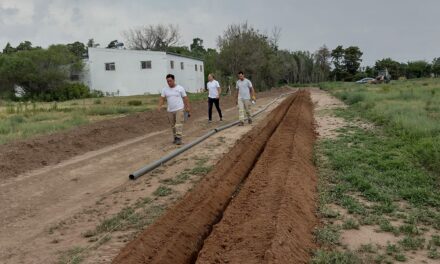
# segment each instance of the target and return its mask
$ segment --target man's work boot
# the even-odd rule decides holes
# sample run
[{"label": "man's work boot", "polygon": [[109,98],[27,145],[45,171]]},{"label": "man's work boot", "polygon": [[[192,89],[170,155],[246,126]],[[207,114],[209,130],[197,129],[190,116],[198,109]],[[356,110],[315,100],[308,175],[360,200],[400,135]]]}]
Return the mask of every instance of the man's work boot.
[{"label": "man's work boot", "polygon": [[175,144],[178,145],[182,145],[182,141],[181,138],[176,138]]}]

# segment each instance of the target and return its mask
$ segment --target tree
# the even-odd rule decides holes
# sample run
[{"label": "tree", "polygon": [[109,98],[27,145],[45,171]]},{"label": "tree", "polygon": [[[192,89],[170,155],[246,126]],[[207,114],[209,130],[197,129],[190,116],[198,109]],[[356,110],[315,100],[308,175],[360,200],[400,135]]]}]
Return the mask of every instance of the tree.
[{"label": "tree", "polygon": [[85,45],[82,43],[78,41],[71,43],[66,45],[69,51],[77,57],[81,59],[85,57],[87,53],[87,49]]},{"label": "tree", "polygon": [[329,50],[326,45],[324,45],[316,51],[314,55],[316,68],[315,66],[315,78],[316,82],[326,81],[328,79],[330,71],[330,64],[331,54]]},{"label": "tree", "polygon": [[376,61],[374,68],[375,68],[376,72],[382,71],[386,69],[387,69],[392,79],[397,79],[400,77],[405,75],[405,71],[404,66],[400,63],[391,59],[392,58],[384,58],[384,59]]},{"label": "tree", "polygon": [[[24,97],[27,99],[42,99],[46,100],[57,99],[68,99],[66,85],[69,85],[70,74],[71,70],[78,70],[82,68],[82,63],[80,59],[71,52],[66,45],[53,45],[46,49],[34,49],[17,52],[1,56],[0,75],[0,84],[2,88],[5,87],[11,91],[16,85],[22,87],[24,91]],[[57,98],[53,98],[55,94],[61,95]],[[63,95],[60,91],[66,91]]]},{"label": "tree", "polygon": [[334,69],[332,73],[334,77],[337,81],[343,80],[343,76],[345,71],[345,66],[343,63],[344,58],[345,54],[345,51],[342,45],[340,45],[331,51],[332,62],[334,67]]},{"label": "tree", "polygon": [[431,66],[428,62],[421,60],[417,61],[411,61],[407,63],[407,79],[414,78],[429,77],[431,72]]},{"label": "tree", "polygon": [[95,48],[101,45],[99,43],[95,43],[94,39],[92,38],[88,40],[87,45],[88,48]]},{"label": "tree", "polygon": [[439,77],[440,75],[440,57],[436,58],[435,57],[432,63],[432,73],[436,76],[434,77]]},{"label": "tree", "polygon": [[203,45],[203,40],[199,38],[195,38],[194,37],[193,42],[190,46],[190,49],[193,56],[196,57],[200,58],[204,56],[202,55],[206,53],[205,47],[204,49]]},{"label": "tree", "polygon": [[351,46],[347,48],[346,47],[344,54],[344,62],[346,70],[349,75],[348,77],[350,80],[355,76],[358,71],[360,64],[362,60],[361,58],[363,54],[357,46]]},{"label": "tree", "polygon": [[218,38],[218,45],[220,50],[219,57],[219,66],[222,72],[227,76],[235,76],[238,71],[244,71],[247,76],[251,78],[257,89],[264,89],[273,85],[278,81],[277,76],[279,72],[277,67],[273,65],[275,60],[276,54],[271,46],[267,36],[255,29],[247,23],[228,25],[223,35]]},{"label": "tree", "polygon": [[3,50],[4,55],[5,54],[9,54],[17,51],[16,50],[16,49],[11,46],[9,42],[8,42]]},{"label": "tree", "polygon": [[128,30],[123,32],[123,35],[130,49],[141,50],[145,50],[166,51],[167,47],[179,45],[180,40],[180,34],[178,26],[170,24],[166,26],[162,24],[155,25],[149,25],[136,28]]}]

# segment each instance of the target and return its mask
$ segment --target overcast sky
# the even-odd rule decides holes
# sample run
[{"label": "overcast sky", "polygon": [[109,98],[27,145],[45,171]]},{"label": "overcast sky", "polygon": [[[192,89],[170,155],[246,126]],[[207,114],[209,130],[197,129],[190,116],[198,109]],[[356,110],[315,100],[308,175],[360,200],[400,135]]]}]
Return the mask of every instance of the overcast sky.
[{"label": "overcast sky", "polygon": [[29,40],[34,44],[46,47],[51,44],[79,41],[86,43],[89,38],[94,38],[95,42],[105,46],[113,39],[124,41],[121,34],[124,30],[141,25],[162,23],[179,25],[184,45],[189,45],[194,37],[202,38],[206,47],[216,48],[216,38],[223,33],[228,24],[246,22],[261,30],[269,32],[275,25],[281,28],[280,47],[284,49],[314,51],[325,43],[331,50],[338,45],[358,45],[364,53],[363,65],[374,64],[375,60],[388,57],[405,62],[409,60],[424,59],[430,61],[435,57],[440,57],[440,0],[271,0],[181,0],[116,0],[0,0],[0,46],[2,50],[8,41],[15,47],[20,41]]}]

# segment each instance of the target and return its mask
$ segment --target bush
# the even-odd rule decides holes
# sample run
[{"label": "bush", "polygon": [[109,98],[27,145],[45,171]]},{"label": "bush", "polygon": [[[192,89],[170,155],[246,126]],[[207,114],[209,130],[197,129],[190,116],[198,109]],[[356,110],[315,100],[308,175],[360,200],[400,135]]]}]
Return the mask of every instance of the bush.
[{"label": "bush", "polygon": [[128,105],[133,106],[138,106],[142,104],[143,103],[139,100],[130,100],[132,101],[128,101]]},{"label": "bush", "polygon": [[68,100],[88,98],[92,96],[89,87],[83,84],[79,83],[71,83],[69,82],[51,90],[44,91],[38,95],[34,95],[24,96],[24,99],[38,100],[47,101],[64,101]]}]

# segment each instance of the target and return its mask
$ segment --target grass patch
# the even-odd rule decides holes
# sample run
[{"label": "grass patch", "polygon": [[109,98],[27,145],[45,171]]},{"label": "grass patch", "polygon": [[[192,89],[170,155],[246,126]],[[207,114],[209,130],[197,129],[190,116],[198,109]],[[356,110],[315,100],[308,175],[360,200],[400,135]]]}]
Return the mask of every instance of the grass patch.
[{"label": "grass patch", "polygon": [[352,218],[348,218],[350,219],[347,219],[343,222],[342,227],[342,228],[347,230],[352,229],[359,229],[359,225],[358,221]]},{"label": "grass patch", "polygon": [[318,243],[325,246],[334,246],[339,244],[340,238],[340,231],[337,227],[330,225],[327,226],[323,227],[315,231],[315,236]]},{"label": "grass patch", "polygon": [[81,257],[81,253],[83,252],[84,248],[80,247],[75,247],[73,248],[68,250],[62,254],[59,258],[58,263],[61,264],[77,264],[81,263],[84,259],[82,255]]},{"label": "grass patch", "polygon": [[154,197],[155,196],[157,196],[162,197],[170,195],[173,191],[171,188],[161,185],[153,192]]},{"label": "grass patch", "polygon": [[405,250],[414,250],[423,249],[425,240],[424,238],[408,236],[406,236],[398,242],[403,248]]},{"label": "grass patch", "polygon": [[335,251],[317,250],[314,255],[311,262],[313,264],[361,264],[362,262],[361,260],[355,253],[348,251],[343,252]]}]

